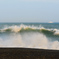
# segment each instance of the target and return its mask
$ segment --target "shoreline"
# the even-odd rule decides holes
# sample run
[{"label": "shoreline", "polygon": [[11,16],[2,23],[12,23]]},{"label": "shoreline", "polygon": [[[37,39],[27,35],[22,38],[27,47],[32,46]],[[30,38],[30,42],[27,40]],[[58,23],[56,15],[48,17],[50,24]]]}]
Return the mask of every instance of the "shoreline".
[{"label": "shoreline", "polygon": [[44,59],[51,58],[49,59],[59,58],[59,50],[53,50],[41,49],[28,48],[0,48],[0,59]]}]

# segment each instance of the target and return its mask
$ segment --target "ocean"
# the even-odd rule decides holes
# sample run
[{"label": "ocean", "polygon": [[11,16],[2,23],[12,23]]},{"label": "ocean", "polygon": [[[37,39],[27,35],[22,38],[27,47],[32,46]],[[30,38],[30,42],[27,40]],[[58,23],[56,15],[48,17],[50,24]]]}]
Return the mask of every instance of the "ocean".
[{"label": "ocean", "polygon": [[33,48],[42,49],[46,49],[59,50],[59,23],[0,23],[0,47],[14,47],[18,48],[16,47],[23,48]]}]

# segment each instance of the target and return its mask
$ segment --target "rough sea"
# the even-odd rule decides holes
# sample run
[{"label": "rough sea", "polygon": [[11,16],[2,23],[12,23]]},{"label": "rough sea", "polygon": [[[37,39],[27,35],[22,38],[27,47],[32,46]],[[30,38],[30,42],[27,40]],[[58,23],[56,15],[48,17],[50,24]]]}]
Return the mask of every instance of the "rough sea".
[{"label": "rough sea", "polygon": [[59,23],[0,23],[0,47],[13,47],[26,48],[31,48],[44,49],[48,49],[59,50]]}]

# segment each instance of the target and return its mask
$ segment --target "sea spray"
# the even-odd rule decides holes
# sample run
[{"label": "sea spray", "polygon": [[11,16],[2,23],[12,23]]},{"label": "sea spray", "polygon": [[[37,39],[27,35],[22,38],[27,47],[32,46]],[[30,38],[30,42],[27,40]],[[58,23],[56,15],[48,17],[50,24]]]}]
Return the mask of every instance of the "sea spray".
[{"label": "sea spray", "polygon": [[44,34],[36,32],[29,32],[21,34],[14,33],[9,35],[7,38],[10,38],[8,39],[4,38],[4,40],[1,36],[0,41],[0,47],[19,47],[32,48],[45,49],[59,49],[59,42],[57,41],[52,41],[52,42],[48,40],[48,39]]},{"label": "sea spray", "polygon": [[[25,33],[21,35],[19,34],[14,34],[16,33],[9,35],[11,36],[8,36],[9,39],[4,40],[1,38],[0,44],[4,47],[27,47],[31,48],[34,47],[32,48],[36,47],[40,48],[39,47],[41,48],[42,46],[42,48],[47,45],[48,41],[46,37],[42,34],[36,33],[37,34],[30,32],[32,33]],[[2,44],[1,42],[2,40]],[[30,37],[29,38],[29,36],[30,36]]]},{"label": "sea spray", "polygon": [[0,47],[21,47],[25,48],[23,47],[27,48],[31,48],[44,49],[52,49],[59,50],[59,35],[58,32],[59,34],[59,29],[57,25],[59,24],[27,24],[29,25],[25,24],[17,24],[19,25],[15,24],[5,24],[1,25],[0,23]]}]

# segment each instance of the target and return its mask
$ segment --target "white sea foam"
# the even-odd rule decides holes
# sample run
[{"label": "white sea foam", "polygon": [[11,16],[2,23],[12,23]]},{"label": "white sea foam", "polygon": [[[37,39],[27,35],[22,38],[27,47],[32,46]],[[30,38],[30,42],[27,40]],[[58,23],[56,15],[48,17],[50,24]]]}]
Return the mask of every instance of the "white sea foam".
[{"label": "white sea foam", "polygon": [[33,48],[46,49],[54,49],[59,50],[59,41],[55,40],[57,41],[49,41],[48,39],[44,34],[36,32],[29,32],[21,34],[14,33],[7,36],[9,37],[6,38],[0,37],[0,47],[20,47]]},{"label": "white sea foam", "polygon": [[1,32],[4,32],[9,29],[14,32],[18,32],[23,29],[25,30],[30,28],[30,29],[34,30],[35,29],[43,29],[45,28],[41,26],[37,27],[33,25],[31,26],[29,26],[21,24],[20,26],[15,25],[13,26],[8,26],[10,27],[7,26],[2,29],[0,29]]},{"label": "white sea foam", "polygon": [[59,35],[59,29],[54,29],[55,32],[54,35]]},{"label": "white sea foam", "polygon": [[59,35],[59,29],[52,29],[54,28],[51,29],[45,28],[42,26],[41,25],[37,26],[31,25],[33,26],[27,25],[22,24],[18,26],[16,25],[10,26],[6,26],[2,29],[0,29],[0,32],[5,32],[9,30],[12,32],[19,32],[23,29],[24,30],[32,29],[30,30],[40,30],[40,31],[44,30],[49,31],[54,33],[54,35]]}]

